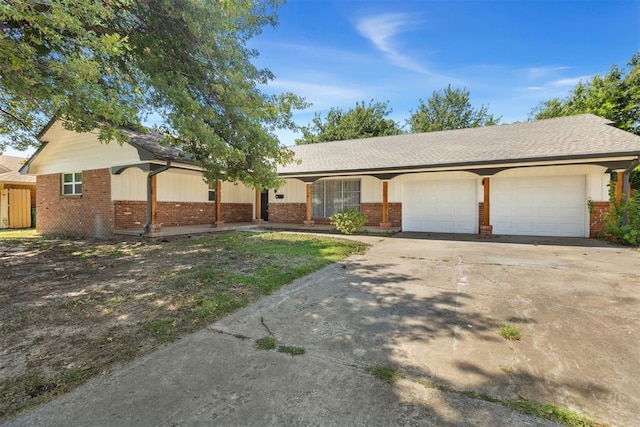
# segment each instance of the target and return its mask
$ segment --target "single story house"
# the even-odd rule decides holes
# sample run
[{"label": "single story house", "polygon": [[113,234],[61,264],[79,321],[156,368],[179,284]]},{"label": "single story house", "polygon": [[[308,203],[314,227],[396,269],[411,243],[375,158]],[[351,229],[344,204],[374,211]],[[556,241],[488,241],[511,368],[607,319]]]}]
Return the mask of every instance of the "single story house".
[{"label": "single story house", "polygon": [[27,159],[19,157],[4,155],[0,155],[0,228],[27,228],[32,226],[32,221],[31,208],[36,206],[36,176],[22,175],[19,171]]},{"label": "single story house", "polygon": [[[608,187],[611,172],[616,170],[621,178],[616,192],[622,193],[628,185],[628,172],[637,165],[640,152],[640,136],[613,127],[611,121],[589,114],[522,123],[446,131],[381,137],[298,146],[293,149],[300,162],[282,167],[279,174],[287,180],[285,186],[277,191],[285,197],[269,201],[270,219],[276,222],[325,222],[332,213],[343,208],[358,207],[368,217],[368,224],[401,226],[404,231],[518,235],[588,237],[597,231],[598,219],[609,207]],[[593,213],[587,210],[588,199],[593,201]]]},{"label": "single story house", "polygon": [[[233,183],[217,183],[216,192],[203,182],[199,169],[177,150],[161,147],[155,134],[132,134],[130,144],[100,144],[93,134],[74,134],[54,122],[41,133],[42,147],[22,168],[22,172],[36,175],[38,184],[38,230],[42,232],[79,232],[92,235],[107,235],[117,228],[142,227],[145,209],[153,214],[155,223],[166,225],[203,224],[219,221],[241,222],[264,218],[261,204],[268,203],[268,221],[275,223],[325,224],[333,213],[346,208],[359,209],[367,218],[367,224],[383,227],[400,227],[405,231],[550,236],[589,237],[598,231],[598,218],[609,209],[609,183],[612,170],[619,174],[616,194],[628,193],[628,174],[638,163],[640,155],[640,136],[613,127],[609,120],[586,114],[574,116],[488,127],[330,142],[292,147],[298,162],[281,167],[279,173],[286,183],[279,188],[261,192]],[[589,199],[593,202],[591,212],[587,209]]]},{"label": "single story house", "polygon": [[119,229],[135,229],[151,231],[166,226],[196,225],[229,222],[250,222],[254,216],[255,191],[239,183],[219,182],[208,184],[203,180],[201,169],[177,149],[160,145],[161,136],[155,132],[143,133],[130,132],[130,142],[121,145],[115,142],[105,144],[98,142],[97,133],[78,133],[65,129],[60,121],[52,120],[39,135],[42,144],[21,169],[21,173],[37,176],[37,232],[99,237],[108,237]]}]

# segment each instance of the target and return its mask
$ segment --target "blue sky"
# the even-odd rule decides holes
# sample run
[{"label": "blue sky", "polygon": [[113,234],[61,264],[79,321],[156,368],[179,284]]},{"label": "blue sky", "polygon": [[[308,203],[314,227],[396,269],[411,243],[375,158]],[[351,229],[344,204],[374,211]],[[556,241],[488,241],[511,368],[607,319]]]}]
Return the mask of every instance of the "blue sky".
[{"label": "blue sky", "polygon": [[[360,101],[388,101],[393,111],[391,118],[403,124],[420,102],[448,85],[469,89],[474,106],[483,104],[504,123],[527,120],[530,110],[543,100],[566,95],[575,84],[596,74],[606,74],[614,63],[624,67],[640,46],[640,1],[534,0],[482,0],[456,1],[436,0],[388,1],[366,0],[290,0],[278,10],[279,26],[267,28],[249,44],[261,53],[255,62],[259,67],[270,69],[277,78],[263,90],[274,93],[290,91],[302,96],[313,106],[293,116],[299,125],[307,125],[316,113],[325,114],[331,107],[350,108]],[[284,144],[291,145],[300,134],[282,132],[278,135]]]},{"label": "blue sky", "polygon": [[[277,78],[267,87],[267,91],[291,91],[304,97],[314,106],[294,116],[299,125],[309,124],[315,113],[325,114],[330,107],[351,108],[359,101],[388,101],[393,111],[391,118],[403,124],[420,102],[449,85],[470,90],[472,103],[477,106],[483,104],[504,123],[527,120],[530,110],[543,100],[566,95],[575,84],[596,74],[606,74],[614,63],[625,67],[633,54],[640,49],[640,1],[553,1],[487,1],[427,1],[361,1],[291,0],[279,9],[279,27],[267,29],[250,44],[262,53],[256,63],[271,70]],[[282,142],[290,146],[300,134],[279,133]]]}]

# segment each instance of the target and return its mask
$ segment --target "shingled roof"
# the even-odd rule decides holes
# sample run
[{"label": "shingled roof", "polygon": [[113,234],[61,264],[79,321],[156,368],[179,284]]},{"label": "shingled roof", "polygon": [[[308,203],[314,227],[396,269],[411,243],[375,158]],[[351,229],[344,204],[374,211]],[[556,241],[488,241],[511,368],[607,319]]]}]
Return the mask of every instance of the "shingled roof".
[{"label": "shingled roof", "polygon": [[468,129],[401,135],[303,145],[291,147],[300,163],[293,163],[279,168],[279,173],[284,176],[311,174],[369,171],[390,171],[396,169],[434,168],[460,166],[483,166],[510,163],[533,162],[551,160],[598,158],[640,154],[640,136],[613,127],[611,121],[589,114],[585,114],[537,121]]},{"label": "shingled roof", "polygon": [[140,155],[142,160],[166,160],[177,161],[185,163],[194,163],[192,159],[181,150],[176,147],[160,144],[164,137],[154,130],[148,129],[147,133],[128,131],[129,139],[129,143],[138,149]]},{"label": "shingled roof", "polygon": [[35,184],[36,180],[35,176],[20,175],[19,171],[23,164],[25,163],[26,159],[19,157],[3,155],[0,155],[0,183],[29,184]]}]

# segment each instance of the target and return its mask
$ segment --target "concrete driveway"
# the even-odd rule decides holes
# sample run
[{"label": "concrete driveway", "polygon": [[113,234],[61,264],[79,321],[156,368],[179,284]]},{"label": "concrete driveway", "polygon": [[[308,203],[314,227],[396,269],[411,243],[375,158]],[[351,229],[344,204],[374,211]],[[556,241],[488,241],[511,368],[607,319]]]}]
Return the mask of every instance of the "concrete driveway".
[{"label": "concrete driveway", "polygon": [[[546,421],[516,413],[505,407],[462,392],[472,391],[498,398],[525,398],[559,404],[604,422],[622,426],[638,425],[640,402],[640,252],[581,239],[496,239],[492,241],[404,234],[391,238],[367,238],[376,244],[366,253],[315,273],[197,333],[165,347],[109,375],[101,376],[55,401],[8,422],[8,425],[209,425],[552,425]],[[305,347],[307,353],[298,357],[254,348],[254,340],[267,335],[267,328],[275,334],[279,344]],[[393,366],[405,376],[392,385],[375,378],[365,369],[379,365]],[[499,334],[499,327],[508,323],[517,325],[525,336],[519,341],[505,341]]]}]

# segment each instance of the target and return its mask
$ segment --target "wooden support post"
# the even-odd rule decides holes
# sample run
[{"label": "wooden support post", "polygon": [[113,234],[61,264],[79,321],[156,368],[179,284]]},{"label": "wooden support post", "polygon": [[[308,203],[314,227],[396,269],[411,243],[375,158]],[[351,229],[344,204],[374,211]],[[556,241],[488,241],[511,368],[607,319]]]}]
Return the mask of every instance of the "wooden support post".
[{"label": "wooden support post", "polygon": [[310,226],[314,225],[314,221],[312,219],[312,183],[307,183],[306,186],[306,214],[304,224],[308,226]]},{"label": "wooden support post", "polygon": [[483,180],[484,193],[483,204],[483,223],[482,225],[486,226],[490,225],[490,178],[486,177]]},{"label": "wooden support post", "polygon": [[157,201],[157,175],[153,175],[151,178],[151,219],[150,228],[152,232],[156,232],[160,230],[160,225],[157,220],[157,212],[158,208]]},{"label": "wooden support post", "polygon": [[482,214],[483,218],[482,224],[480,224],[480,237],[492,237],[493,227],[490,222],[490,177],[484,177],[482,183],[483,181],[483,188],[484,192],[483,197],[483,210]]},{"label": "wooden support post", "polygon": [[221,191],[221,181],[217,179],[216,183],[215,196],[215,220],[216,218],[215,225],[216,227],[220,227],[225,223],[222,219],[222,214]]},{"label": "wooden support post", "polygon": [[624,176],[624,171],[617,171],[617,178],[615,190],[615,203],[619,206],[622,201],[623,194]]},{"label": "wooden support post", "polygon": [[262,191],[260,190],[255,190],[255,215],[253,223],[254,222],[262,222],[261,213],[261,195]]},{"label": "wooden support post", "polygon": [[387,229],[391,227],[389,220],[388,209],[388,181],[384,180],[382,183],[382,221],[379,226],[384,229]]}]

